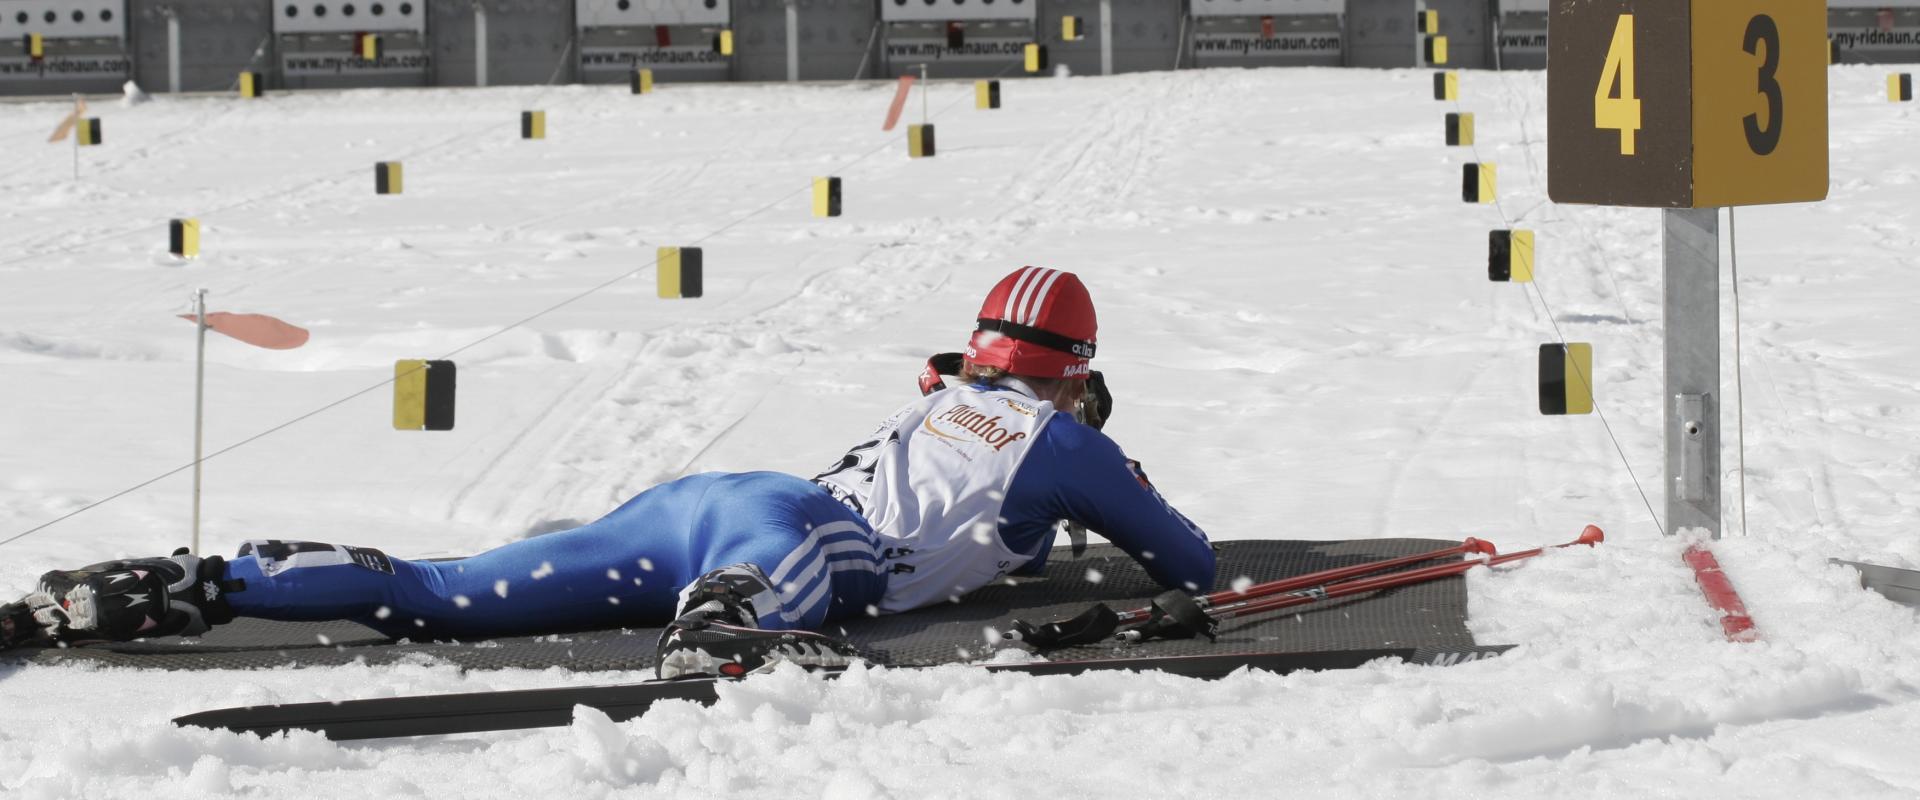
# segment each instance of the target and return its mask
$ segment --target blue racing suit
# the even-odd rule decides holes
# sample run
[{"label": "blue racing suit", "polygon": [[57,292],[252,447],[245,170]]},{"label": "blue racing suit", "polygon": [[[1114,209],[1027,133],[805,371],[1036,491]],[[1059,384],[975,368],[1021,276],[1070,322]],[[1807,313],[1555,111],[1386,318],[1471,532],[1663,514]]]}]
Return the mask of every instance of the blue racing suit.
[{"label": "blue racing suit", "polygon": [[[470,557],[435,561],[398,559],[374,549],[309,542],[270,540],[248,542],[228,565],[226,577],[246,585],[226,596],[238,615],[283,620],[353,620],[397,638],[468,638],[663,625],[677,615],[679,591],[712,569],[750,563],[768,575],[780,595],[781,609],[759,615],[764,627],[814,629],[843,618],[906,608],[888,601],[889,576],[914,570],[912,549],[876,529],[834,479],[874,449],[871,441],[814,481],[774,472],[696,474],[648,489],[604,517],[580,528],[523,539]],[[1170,588],[1207,591],[1215,579],[1214,557],[1205,535],[1163,500],[1110,438],[1039,403],[1050,415],[1022,445],[1026,450],[1002,492],[991,545],[1015,557],[1001,559],[1000,573],[1032,573],[1044,566],[1061,520],[1076,521],[1101,534],[1142,563],[1153,579]],[[1004,387],[955,387],[926,400],[928,410],[994,398],[1033,407],[1032,397]],[[948,413],[976,430],[994,434],[986,420]],[[940,498],[895,498],[893,503],[927,504]],[[962,595],[981,582],[953,587]]]}]

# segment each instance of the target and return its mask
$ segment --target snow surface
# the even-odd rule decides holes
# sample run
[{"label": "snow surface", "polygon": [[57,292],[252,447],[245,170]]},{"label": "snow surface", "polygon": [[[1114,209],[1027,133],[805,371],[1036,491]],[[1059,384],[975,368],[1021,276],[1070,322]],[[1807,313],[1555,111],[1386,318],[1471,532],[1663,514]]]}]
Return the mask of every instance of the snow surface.
[{"label": "snow surface", "polygon": [[[191,439],[193,328],[174,317],[205,286],[213,309],[274,314],[314,331],[307,348],[278,353],[210,340],[208,449],[222,449],[383,381],[395,359],[459,354],[459,427],[448,434],[391,431],[388,389],[379,387],[207,463],[206,549],[222,553],[248,538],[299,537],[371,545],[405,557],[462,554],[596,517],[639,489],[692,471],[770,468],[811,475],[907,398],[924,355],[961,345],[985,289],[1021,263],[1071,268],[1088,278],[1103,317],[1101,362],[1119,398],[1110,430],[1180,507],[1219,539],[1482,535],[1509,549],[1564,540],[1595,521],[1609,543],[1469,578],[1478,639],[1522,645],[1501,659],[1442,669],[1383,663],[1352,671],[1198,681],[1155,675],[1034,678],[968,670],[858,671],[832,683],[784,672],[729,686],[713,709],[673,703],[626,724],[583,709],[570,728],[365,744],[173,729],[172,715],[236,704],[598,683],[646,676],[554,670],[465,673],[440,664],[183,674],[79,667],[0,667],[0,790],[14,797],[602,796],[1041,797],[1147,796],[1913,796],[1920,791],[1920,638],[1914,612],[1863,590],[1830,556],[1920,568],[1920,444],[1916,107],[1884,102],[1882,70],[1833,68],[1831,200],[1738,212],[1745,345],[1749,530],[1715,546],[1766,639],[1729,645],[1634,485],[1660,503],[1658,213],[1551,205],[1544,196],[1544,75],[1467,73],[1459,109],[1476,112],[1480,156],[1501,166],[1499,207],[1461,204],[1458,167],[1475,153],[1445,146],[1426,72],[1341,70],[1210,71],[1010,82],[1003,111],[974,111],[968,83],[931,86],[941,154],[909,161],[899,135],[879,132],[888,86],[674,86],[640,99],[614,88],[316,92],[248,100],[160,97],[136,107],[97,106],[108,144],[82,151],[78,183],[66,148],[42,143],[64,104],[8,104],[0,140],[14,155],[0,185],[0,539],[188,463]],[[188,478],[183,472],[0,548],[0,594],[19,595],[44,569],[165,552],[187,540]],[[1535,349],[1555,330],[1595,345],[1600,400],[1631,475],[1598,416],[1545,419],[1534,411]],[[1540,232],[1540,293],[1484,279],[1485,234],[1508,218]],[[672,302],[653,297],[654,247],[705,246],[707,298]],[[205,223],[205,257],[185,264],[165,254],[165,219],[192,215]],[[810,218],[808,181],[830,173],[846,179],[846,217]],[[372,163],[404,160],[406,194],[374,197]],[[518,110],[548,110],[550,140],[517,140]],[[1728,402],[1728,509],[1737,532],[1732,410]],[[512,330],[498,330],[604,283],[607,287]]]}]

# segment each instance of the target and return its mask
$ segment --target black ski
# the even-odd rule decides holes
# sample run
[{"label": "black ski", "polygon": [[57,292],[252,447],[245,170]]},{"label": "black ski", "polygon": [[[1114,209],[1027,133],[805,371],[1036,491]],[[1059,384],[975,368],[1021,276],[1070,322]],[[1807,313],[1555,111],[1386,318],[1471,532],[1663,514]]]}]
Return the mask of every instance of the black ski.
[{"label": "black ski", "polygon": [[[616,721],[637,718],[659,701],[687,700],[706,705],[716,701],[715,679],[702,678],[563,688],[517,690],[230,708],[201,712],[174,719],[176,725],[221,729],[265,735],[290,730],[316,730],[333,741],[495,731],[569,725],[576,704],[597,708]],[[1218,679],[1244,667],[1281,673],[1354,668],[1375,660],[1392,657],[1414,664],[1449,665],[1488,658],[1510,649],[1511,644],[1440,649],[1416,648],[1129,658],[978,665],[990,671],[1046,675],[1070,675],[1103,670],[1158,671],[1204,679]]]}]

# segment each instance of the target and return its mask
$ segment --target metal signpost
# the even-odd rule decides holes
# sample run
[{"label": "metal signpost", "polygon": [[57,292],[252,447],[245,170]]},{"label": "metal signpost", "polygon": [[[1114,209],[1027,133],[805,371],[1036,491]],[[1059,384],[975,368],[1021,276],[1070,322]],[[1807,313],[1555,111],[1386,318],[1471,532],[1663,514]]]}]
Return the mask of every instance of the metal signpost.
[{"label": "metal signpost", "polygon": [[1663,243],[1664,405],[1665,474],[1667,478],[1666,532],[1700,529],[1719,539],[1721,527],[1719,392],[1719,265],[1718,208],[1662,210]]},{"label": "metal signpost", "polygon": [[1554,202],[1663,208],[1665,373],[1663,401],[1668,534],[1702,530],[1715,539],[1720,536],[1719,206],[1815,201],[1827,195],[1826,9],[1823,0],[1576,0],[1553,4],[1548,24],[1549,194]]}]

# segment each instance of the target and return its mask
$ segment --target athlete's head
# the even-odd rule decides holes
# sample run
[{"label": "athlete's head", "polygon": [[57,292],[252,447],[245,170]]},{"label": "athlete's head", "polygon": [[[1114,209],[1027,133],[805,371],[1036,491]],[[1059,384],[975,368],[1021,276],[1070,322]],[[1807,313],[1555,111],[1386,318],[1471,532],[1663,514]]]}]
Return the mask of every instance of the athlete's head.
[{"label": "athlete's head", "polygon": [[1005,373],[1021,378],[1057,406],[1070,407],[1082,395],[1096,348],[1097,320],[1092,302],[1084,284],[1073,273],[1028,265],[1002,278],[988,294],[977,317],[977,327],[965,352],[968,379],[989,378]]},{"label": "athlete's head", "polygon": [[964,354],[974,364],[1001,368],[1014,375],[1051,379],[1085,380],[1090,375],[1090,361],[1096,350],[1097,319],[1088,291],[1076,275],[1065,271],[1028,266],[1009,274],[995,285],[984,301],[977,319],[977,328]]}]

